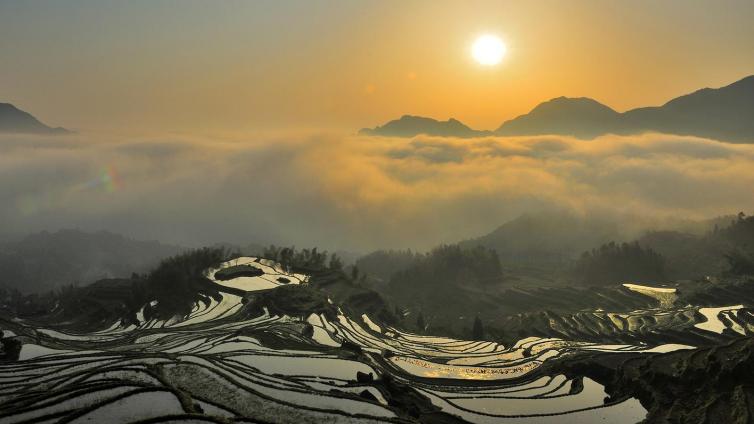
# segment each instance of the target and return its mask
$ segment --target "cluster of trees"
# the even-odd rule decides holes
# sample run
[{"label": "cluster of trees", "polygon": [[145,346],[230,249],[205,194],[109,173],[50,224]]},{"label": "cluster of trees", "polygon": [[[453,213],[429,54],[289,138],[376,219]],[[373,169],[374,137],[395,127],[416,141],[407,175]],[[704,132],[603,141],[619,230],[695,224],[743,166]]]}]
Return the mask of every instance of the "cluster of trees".
[{"label": "cluster of trees", "polygon": [[136,304],[143,304],[153,299],[159,302],[160,308],[171,314],[177,313],[182,314],[188,313],[199,293],[213,294],[214,290],[209,288],[205,274],[206,269],[218,266],[222,262],[227,259],[228,254],[224,248],[201,248],[171,257],[164,260],[144,278],[137,278],[134,282],[134,298]]},{"label": "cluster of trees", "polygon": [[[231,253],[223,247],[212,247],[187,251],[164,259],[149,272],[142,274],[131,273],[131,278],[105,279],[86,286],[66,285],[42,295],[24,295],[14,289],[0,289],[0,309],[12,310],[14,314],[33,315],[49,313],[57,303],[60,307],[56,309],[67,314],[114,318],[126,318],[133,315],[143,306],[156,299],[157,305],[144,311],[147,317],[167,319],[175,315],[187,315],[197,300],[205,296],[218,297],[217,287],[210,283],[205,274],[206,270],[217,266],[231,257]],[[342,264],[338,256],[312,249],[279,248],[272,246],[265,250],[264,256],[280,262],[288,269],[302,269],[313,271],[330,269],[342,271]]]},{"label": "cluster of trees", "polygon": [[738,276],[754,274],[754,217],[748,217],[742,212],[728,222],[721,218],[717,219],[713,229],[704,235],[697,235],[673,231],[663,231],[647,233],[638,240],[640,244],[661,254],[666,260],[665,274],[671,279],[698,279],[706,276],[721,275],[729,275]]},{"label": "cluster of trees", "polygon": [[[499,282],[503,279],[500,262],[495,251],[484,247],[464,248],[458,245],[442,245],[425,254],[418,255],[408,267],[393,274],[389,282],[382,292],[392,301],[414,311],[418,310],[428,313],[430,317],[443,316],[459,316],[469,313],[469,305],[476,304],[484,299],[468,295],[468,289],[486,291],[488,286]],[[430,325],[423,315],[418,315],[416,326],[421,332]]]},{"label": "cluster of trees", "polygon": [[0,309],[7,309],[19,316],[45,315],[53,312],[61,315],[64,319],[85,317],[92,325],[101,319],[109,320],[133,317],[140,308],[154,300],[158,301],[158,306],[148,312],[154,316],[167,319],[177,314],[184,315],[189,313],[195,301],[201,296],[217,296],[217,291],[205,276],[205,271],[227,259],[228,254],[223,248],[203,248],[183,253],[164,259],[149,272],[144,274],[131,273],[130,278],[119,278],[103,279],[88,285],[69,284],[60,286],[43,294],[22,295],[18,290],[0,290]]},{"label": "cluster of trees", "polygon": [[736,220],[728,227],[724,229],[716,231],[718,235],[726,238],[732,245],[728,253],[724,255],[730,267],[728,273],[734,275],[754,275],[754,216],[747,217],[742,211]]},{"label": "cluster of trees", "polygon": [[743,212],[739,212],[736,219],[732,220],[729,226],[722,228],[716,227],[712,233],[726,238],[737,245],[747,247],[754,248],[754,216],[748,216]]},{"label": "cluster of trees", "polygon": [[12,289],[0,287],[0,305],[10,304],[14,299],[22,297],[21,293],[16,289],[12,288]]},{"label": "cluster of trees", "polygon": [[265,249],[262,256],[279,262],[285,269],[290,271],[299,269],[309,271],[336,270],[342,270],[343,266],[341,259],[335,254],[330,254],[326,251],[318,251],[317,247],[310,249],[305,248],[298,251],[295,247],[280,247],[272,245]]},{"label": "cluster of trees", "polygon": [[[405,311],[412,311],[411,318],[402,322],[417,331],[425,332],[431,327],[433,331],[452,333],[448,328],[458,317],[474,312],[474,305],[479,305],[485,302],[485,297],[474,293],[484,293],[503,279],[500,261],[495,251],[484,247],[466,248],[454,243],[454,245],[442,245],[426,253],[416,253],[409,250],[399,251],[382,251],[369,255],[366,260],[357,262],[358,269],[372,276],[376,273],[389,281],[384,284],[380,283],[379,293],[395,306],[395,316],[402,320]],[[387,269],[374,271],[383,264]],[[374,281],[367,280],[374,286]]]},{"label": "cluster of trees", "polygon": [[393,274],[390,281],[390,287],[414,286],[419,287],[433,287],[475,284],[487,284],[499,282],[503,276],[500,262],[495,250],[479,246],[468,249],[463,248],[457,245],[442,245],[423,255],[418,255],[412,263],[404,269]]},{"label": "cluster of trees", "polygon": [[355,266],[368,275],[378,278],[384,281],[389,280],[392,275],[409,267],[424,255],[410,249],[404,250],[394,250],[379,250],[363,256],[356,261]]},{"label": "cluster of trees", "polygon": [[35,294],[25,295],[15,288],[8,288],[0,287],[0,311],[5,311],[12,316],[29,316],[46,310],[50,304],[50,301],[40,302],[40,297],[51,297],[49,296],[42,296]]},{"label": "cluster of trees", "polygon": [[665,279],[665,260],[662,255],[649,248],[642,247],[639,243],[620,243],[610,242],[599,247],[583,253],[580,259],[575,263],[574,270],[577,278],[587,285],[605,285],[635,281],[642,282],[657,282]]},{"label": "cluster of trees", "polygon": [[754,253],[737,250],[736,251],[732,251],[724,255],[730,267],[726,274],[737,276],[746,275],[754,275]]}]

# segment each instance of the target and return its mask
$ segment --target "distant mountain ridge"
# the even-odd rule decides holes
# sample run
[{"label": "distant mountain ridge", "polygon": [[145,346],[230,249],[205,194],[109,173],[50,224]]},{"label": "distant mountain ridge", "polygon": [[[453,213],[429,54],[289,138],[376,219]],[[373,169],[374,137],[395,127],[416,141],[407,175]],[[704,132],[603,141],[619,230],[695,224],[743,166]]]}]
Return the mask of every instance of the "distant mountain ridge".
[{"label": "distant mountain ridge", "polygon": [[540,104],[527,114],[505,122],[494,132],[498,135],[530,135],[555,134],[570,135],[583,138],[592,138],[612,131],[620,126],[621,114],[610,108],[590,98],[575,98],[559,97]]},{"label": "distant mountain ridge", "polygon": [[628,128],[642,128],[656,131],[721,139],[734,142],[754,142],[754,74],[727,86],[715,89],[707,88],[673,99],[659,107],[649,107],[630,110],[623,114],[624,125]]},{"label": "distant mountain ridge", "polygon": [[66,134],[71,132],[61,127],[53,128],[44,124],[32,115],[24,111],[17,108],[13,105],[9,103],[0,103],[0,133],[21,133],[44,134]]},{"label": "distant mountain ridge", "polygon": [[407,116],[372,129],[361,130],[360,134],[387,136],[410,137],[422,134],[439,136],[470,137],[489,135],[502,135],[506,136],[555,134],[589,139],[606,134],[634,134],[646,132],[656,132],[712,138],[735,143],[754,143],[754,74],[726,86],[714,89],[706,88],[675,98],[660,106],[639,108],[620,113],[590,98],[574,98],[560,97],[541,103],[528,113],[507,121],[494,131],[482,131],[474,130],[454,119],[444,122],[422,117]]},{"label": "distant mountain ridge", "polygon": [[361,130],[359,134],[366,135],[375,135],[401,137],[410,137],[421,133],[429,135],[461,137],[471,137],[489,135],[488,131],[480,131],[474,130],[457,120],[452,118],[446,121],[440,121],[430,118],[407,115],[403,115],[402,117],[372,129],[366,128]]}]

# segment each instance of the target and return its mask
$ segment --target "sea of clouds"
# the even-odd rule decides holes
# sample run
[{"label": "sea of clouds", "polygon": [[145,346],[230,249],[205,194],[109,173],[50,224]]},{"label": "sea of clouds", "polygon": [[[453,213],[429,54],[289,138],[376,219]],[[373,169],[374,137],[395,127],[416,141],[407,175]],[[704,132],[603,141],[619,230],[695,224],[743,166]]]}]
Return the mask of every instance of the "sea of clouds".
[{"label": "sea of clouds", "polygon": [[194,245],[224,241],[290,244],[357,249],[384,247],[425,247],[480,235],[525,212],[562,208],[577,213],[611,213],[643,216],[701,218],[754,210],[754,145],[730,144],[705,139],[659,134],[635,136],[605,136],[589,141],[553,136],[459,139],[422,136],[408,139],[358,136],[327,133],[260,135],[245,137],[193,137],[178,135],[143,137],[80,134],[63,137],[0,135],[0,235],[66,228],[114,231],[138,238]]}]

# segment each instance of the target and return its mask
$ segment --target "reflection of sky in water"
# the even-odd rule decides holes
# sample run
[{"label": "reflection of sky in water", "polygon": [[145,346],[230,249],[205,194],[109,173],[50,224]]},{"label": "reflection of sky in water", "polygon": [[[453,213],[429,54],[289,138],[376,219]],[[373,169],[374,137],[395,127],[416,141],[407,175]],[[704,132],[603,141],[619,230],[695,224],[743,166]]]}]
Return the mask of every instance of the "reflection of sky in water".
[{"label": "reflection of sky in water", "polygon": [[[576,394],[563,396],[562,390],[543,397],[531,398],[518,398],[487,396],[457,398],[455,393],[445,393],[434,391],[428,394],[433,403],[444,411],[461,417],[470,422],[481,424],[513,423],[540,424],[587,423],[604,422],[614,424],[633,424],[645,418],[646,412],[637,399],[630,399],[615,405],[602,407],[605,395],[604,387],[588,378],[583,378],[583,390]],[[548,416],[535,416],[538,414],[557,414]]]},{"label": "reflection of sky in water", "polygon": [[[647,414],[634,399],[602,409],[604,393],[601,385],[584,378],[584,390],[570,394],[572,381],[563,376],[527,378],[547,360],[569,350],[601,350],[619,352],[643,350],[647,347],[624,345],[603,345],[557,339],[526,338],[508,349],[497,343],[415,335],[389,327],[382,329],[365,314],[356,321],[341,313],[332,323],[324,315],[310,314],[306,321],[316,328],[313,336],[303,336],[300,319],[265,315],[248,319],[238,319],[233,315],[241,308],[241,296],[224,294],[221,300],[207,298],[197,303],[184,321],[175,323],[152,320],[135,325],[123,328],[115,324],[106,330],[87,335],[77,335],[41,329],[42,345],[52,340],[55,346],[67,346],[67,353],[40,345],[26,344],[22,358],[38,357],[34,372],[45,378],[52,362],[65,357],[74,363],[83,352],[91,352],[104,339],[119,352],[94,352],[96,356],[85,358],[93,369],[98,365],[94,357],[104,359],[108,354],[114,362],[122,352],[129,351],[129,362],[148,364],[156,360],[149,352],[168,352],[181,355],[177,358],[158,360],[204,367],[191,372],[199,373],[210,370],[242,383],[226,381],[233,392],[242,392],[245,384],[273,399],[297,405],[391,417],[393,412],[361,399],[345,399],[333,395],[332,389],[340,390],[360,372],[378,376],[395,368],[380,369],[379,362],[363,362],[365,357],[342,359],[331,349],[345,340],[360,345],[364,352],[380,356],[381,349],[388,349],[396,355],[388,359],[389,363],[411,375],[427,378],[458,380],[458,384],[449,384],[445,381],[424,381],[420,389],[442,410],[480,424],[497,423],[505,418],[485,414],[501,415],[562,413],[585,408],[597,408],[557,418],[527,417],[524,422],[590,422],[601,419],[611,422],[633,422],[641,420]],[[220,268],[248,262],[264,270],[267,283],[275,282],[282,271],[277,264],[270,262],[261,263],[254,258],[240,258],[223,264]],[[267,347],[256,338],[233,333],[240,329],[273,334],[283,342],[288,339],[295,348]],[[479,387],[461,383],[481,380],[500,382]],[[255,289],[260,285],[241,278],[237,285]],[[306,283],[307,276],[286,274],[295,283]],[[76,384],[74,380],[62,374],[55,376],[68,384]],[[395,377],[411,385],[411,379],[400,373]],[[231,410],[236,400],[226,400]],[[688,348],[675,344],[667,349]],[[149,326],[161,327],[160,331],[150,330]],[[211,279],[215,270],[208,270]]]},{"label": "reflection of sky in water", "polygon": [[479,367],[457,366],[435,363],[414,358],[402,357],[393,357],[389,359],[393,364],[410,373],[417,376],[435,378],[445,378],[475,380],[486,380],[509,379],[522,376],[542,365],[540,361],[533,361],[518,365],[514,365],[505,367]]}]

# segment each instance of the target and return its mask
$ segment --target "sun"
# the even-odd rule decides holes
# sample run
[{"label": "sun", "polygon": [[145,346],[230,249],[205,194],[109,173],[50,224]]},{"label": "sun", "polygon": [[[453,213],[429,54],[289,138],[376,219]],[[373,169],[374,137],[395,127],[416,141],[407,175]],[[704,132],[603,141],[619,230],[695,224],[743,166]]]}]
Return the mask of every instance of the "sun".
[{"label": "sun", "polygon": [[472,47],[472,57],[480,64],[490,66],[496,65],[500,63],[506,52],[506,47],[502,40],[498,37],[493,35],[483,35],[476,39]]}]

